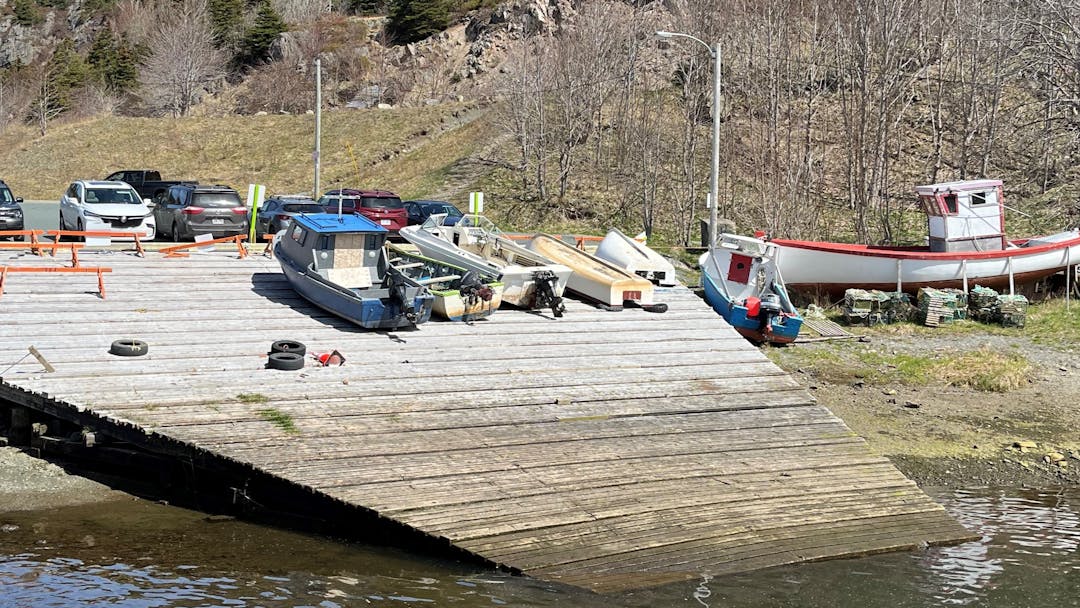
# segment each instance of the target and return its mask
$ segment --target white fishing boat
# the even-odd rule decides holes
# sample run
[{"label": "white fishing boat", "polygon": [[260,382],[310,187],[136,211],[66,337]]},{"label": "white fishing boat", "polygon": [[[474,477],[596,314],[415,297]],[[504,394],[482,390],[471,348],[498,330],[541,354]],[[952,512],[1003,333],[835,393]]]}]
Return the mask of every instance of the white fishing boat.
[{"label": "white fishing boat", "polygon": [[677,284],[676,274],[672,264],[655,251],[648,247],[644,243],[629,237],[617,229],[612,228],[605,236],[593,255],[661,286],[673,286]]},{"label": "white fishing boat", "polygon": [[654,286],[650,281],[584,251],[551,235],[537,234],[528,243],[528,248],[545,258],[568,267],[573,271],[567,282],[567,289],[587,300],[613,310],[620,310],[625,306],[640,307],[653,312],[665,312],[667,305],[654,303]]},{"label": "white fishing boat", "polygon": [[1080,262],[1080,231],[1071,230],[1029,239],[1009,239],[1005,234],[1003,189],[1001,180],[976,180],[934,184],[916,187],[922,209],[928,215],[928,245],[919,247],[897,247],[780,239],[770,241],[778,248],[775,258],[789,290],[841,297],[845,289],[856,288],[915,292],[922,287],[968,289],[976,285],[1014,292],[1016,286],[1037,281]]},{"label": "white fishing boat", "polygon": [[564,265],[555,263],[515,243],[501,234],[497,227],[483,216],[469,215],[454,219],[452,225],[445,224],[446,214],[431,215],[423,224],[403,227],[399,235],[417,247],[424,256],[485,274],[496,273],[503,284],[502,302],[528,309],[551,309],[555,316],[562,316],[564,309],[562,297],[572,270]]}]

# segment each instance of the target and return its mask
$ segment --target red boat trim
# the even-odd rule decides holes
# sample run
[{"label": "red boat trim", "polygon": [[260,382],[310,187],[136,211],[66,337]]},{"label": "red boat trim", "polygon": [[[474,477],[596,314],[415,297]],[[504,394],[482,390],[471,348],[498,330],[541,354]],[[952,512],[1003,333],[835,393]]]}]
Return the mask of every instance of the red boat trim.
[{"label": "red boat trim", "polygon": [[[780,246],[840,254],[883,258],[925,260],[951,260],[1007,258],[1017,256],[1023,257],[1052,251],[1080,244],[1080,235],[1076,238],[1032,247],[1021,247],[1010,249],[980,252],[976,251],[966,252],[930,252],[926,247],[895,247],[779,239],[769,241]],[[1019,243],[1026,243],[1028,239],[1013,241]]]}]

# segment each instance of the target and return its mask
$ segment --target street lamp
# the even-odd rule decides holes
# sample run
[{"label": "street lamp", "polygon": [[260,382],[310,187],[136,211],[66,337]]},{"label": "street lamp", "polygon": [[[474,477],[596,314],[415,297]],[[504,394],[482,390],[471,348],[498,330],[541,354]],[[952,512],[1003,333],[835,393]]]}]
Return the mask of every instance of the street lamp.
[{"label": "street lamp", "polygon": [[709,251],[714,246],[716,239],[719,168],[719,138],[720,116],[721,50],[719,41],[713,47],[696,37],[688,34],[663,31],[656,31],[656,36],[663,39],[667,39],[679,37],[692,40],[704,46],[714,60],[713,87],[712,145],[712,161],[709,200],[710,213],[709,234]]}]

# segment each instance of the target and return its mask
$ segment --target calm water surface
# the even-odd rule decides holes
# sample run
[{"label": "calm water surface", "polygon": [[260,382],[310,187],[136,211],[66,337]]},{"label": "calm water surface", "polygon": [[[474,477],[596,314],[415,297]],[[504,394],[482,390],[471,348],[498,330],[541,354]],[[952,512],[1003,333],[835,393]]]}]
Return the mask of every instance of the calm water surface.
[{"label": "calm water surface", "polygon": [[983,539],[959,546],[779,568],[753,574],[713,578],[704,573],[692,582],[606,597],[519,577],[507,576],[448,561],[425,560],[413,554],[340,543],[234,521],[210,522],[202,514],[140,501],[127,501],[94,506],[0,515],[0,608],[73,606],[191,607],[212,606],[262,607],[449,606],[468,608],[483,606],[646,607],[679,606],[739,607],[777,606],[872,607],[972,606],[1053,608],[1080,605],[1080,490],[1043,491],[978,489],[934,494],[947,509]]}]

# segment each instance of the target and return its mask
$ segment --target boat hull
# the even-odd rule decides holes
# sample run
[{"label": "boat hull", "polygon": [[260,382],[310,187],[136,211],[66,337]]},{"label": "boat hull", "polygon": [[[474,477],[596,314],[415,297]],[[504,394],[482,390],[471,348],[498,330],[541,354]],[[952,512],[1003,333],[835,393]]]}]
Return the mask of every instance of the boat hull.
[{"label": "boat hull", "polygon": [[651,282],[549,235],[540,234],[533,237],[527,246],[530,250],[567,267],[573,270],[567,282],[567,289],[584,298],[611,308],[621,309],[627,301],[646,306],[654,304],[654,288]]},{"label": "boat hull", "polygon": [[1070,231],[1021,242],[1024,246],[994,251],[950,252],[933,252],[917,248],[892,248],[776,239],[770,242],[778,247],[776,262],[788,288],[795,291],[840,297],[847,288],[874,289],[915,293],[922,287],[945,288],[970,288],[976,285],[1002,290],[1034,282],[1080,262],[1080,232]]},{"label": "boat hull", "polygon": [[487,301],[471,298],[466,301],[457,290],[444,291],[438,290],[430,290],[434,298],[433,313],[438,316],[453,321],[471,321],[489,317],[498,309],[502,302],[503,285],[498,283],[490,286],[492,291],[491,299]]},{"label": "boat hull", "polygon": [[617,229],[611,229],[600,243],[594,254],[597,258],[604,260],[661,286],[677,286],[676,274],[673,265],[653,250],[627,236]]},{"label": "boat hull", "polygon": [[433,296],[428,292],[419,293],[412,298],[414,316],[410,319],[404,307],[392,297],[365,297],[362,290],[349,290],[314,277],[305,269],[297,267],[287,256],[283,257],[279,250],[275,250],[275,256],[279,261],[286,278],[295,291],[305,299],[322,309],[367,329],[395,329],[427,322],[431,316],[434,300]]},{"label": "boat hull", "polygon": [[703,272],[701,280],[705,301],[739,333],[753,342],[760,343],[786,344],[795,341],[802,326],[802,317],[773,317],[767,324],[763,324],[761,319],[749,316],[749,312],[746,306],[733,303],[708,273]]}]

